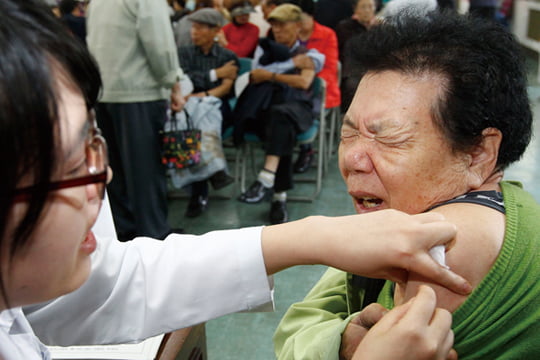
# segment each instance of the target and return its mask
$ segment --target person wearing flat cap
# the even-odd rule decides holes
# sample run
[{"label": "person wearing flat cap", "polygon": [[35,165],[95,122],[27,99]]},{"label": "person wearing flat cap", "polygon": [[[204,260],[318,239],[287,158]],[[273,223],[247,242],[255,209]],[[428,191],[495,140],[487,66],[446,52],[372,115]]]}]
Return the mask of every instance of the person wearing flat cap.
[{"label": "person wearing flat cap", "polygon": [[[217,44],[217,37],[225,20],[220,12],[211,8],[204,8],[194,12],[188,16],[188,20],[192,22],[191,33],[192,45],[181,46],[178,50],[178,55],[180,64],[185,73],[189,76],[193,84],[193,93],[188,96],[188,105],[190,101],[189,97],[204,97],[211,96],[221,99],[222,128],[226,128],[230,122],[231,112],[228,100],[231,96],[231,91],[237,75],[239,62],[235,53]],[[196,217],[203,213],[208,205],[208,179],[212,185],[214,189],[220,189],[232,183],[234,178],[227,174],[225,169],[221,169],[206,179],[199,179],[191,184],[192,192],[185,215],[189,217]]]},{"label": "person wearing flat cap", "polygon": [[272,195],[272,201],[269,216],[270,223],[274,224],[288,222],[288,213],[286,205],[287,191],[293,187],[293,175],[292,156],[297,135],[308,130],[313,124],[313,102],[311,87],[316,74],[323,68],[325,57],[315,49],[308,49],[301,45],[298,39],[301,27],[302,9],[292,4],[284,4],[275,8],[268,16],[268,20],[271,25],[275,41],[266,38],[261,40],[255,52],[253,64],[254,68],[250,73],[251,82],[238,99],[234,112],[235,129],[234,138],[236,144],[242,143],[245,132],[255,132],[265,143],[265,157],[263,169],[259,173],[256,181],[239,197],[239,201],[250,204],[258,203]]},{"label": "person wearing flat cap", "polygon": [[250,2],[245,0],[234,0],[228,8],[232,21],[223,27],[224,41],[222,45],[236,53],[238,57],[253,57],[253,55],[259,39],[259,28],[255,25],[249,22],[250,16],[251,13],[255,12],[254,8]]}]

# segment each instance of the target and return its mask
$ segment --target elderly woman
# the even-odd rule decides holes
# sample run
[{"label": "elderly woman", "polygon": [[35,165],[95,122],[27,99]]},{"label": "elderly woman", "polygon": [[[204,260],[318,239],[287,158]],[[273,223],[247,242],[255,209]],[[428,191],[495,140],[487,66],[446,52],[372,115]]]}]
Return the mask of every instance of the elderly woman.
[{"label": "elderly woman", "polygon": [[[272,302],[272,291],[267,275],[296,264],[321,263],[366,275],[385,274],[399,279],[414,269],[455,290],[467,293],[470,289],[465,280],[437,264],[427,253],[430,248],[447,243],[455,234],[455,227],[436,214],[409,215],[396,211],[340,218],[313,217],[283,225],[212,232],[199,236],[173,234],[163,241],[143,237],[122,243],[111,237],[95,235],[93,229],[110,175],[105,142],[96,126],[93,111],[101,86],[99,70],[85,47],[70,35],[40,0],[2,0],[0,4],[0,163],[3,171],[0,195],[0,360],[50,359],[50,354],[40,340],[52,345],[96,344],[138,341],[157,334],[192,325],[231,312],[251,309]],[[418,295],[430,304],[429,317],[436,316],[436,332],[417,343],[437,342],[444,353],[451,349],[450,313],[435,308],[434,296],[423,290]],[[410,315],[410,323],[430,329],[433,321],[419,321]],[[352,235],[357,227],[367,230],[362,236]],[[405,328],[393,327],[394,334],[409,332]],[[383,226],[389,216],[393,226]],[[375,337],[370,345],[382,343]],[[407,313],[419,306],[416,301]],[[411,268],[411,257],[416,260]]]},{"label": "elderly woman", "polygon": [[455,245],[446,252],[446,264],[471,282],[475,289],[468,297],[451,293],[412,273],[405,282],[387,282],[381,292],[372,282],[333,269],[329,270],[301,303],[293,305],[285,315],[275,335],[275,347],[279,359],[349,359],[364,332],[355,315],[372,299],[387,308],[405,302],[423,282],[436,290],[438,305],[453,312],[455,344],[460,359],[527,359],[540,357],[540,285],[538,281],[540,274],[540,206],[519,184],[502,181],[504,169],[522,156],[530,139],[532,118],[527,95],[525,74],[517,42],[501,28],[494,24],[447,13],[431,13],[428,17],[400,16],[373,28],[358,42],[355,55],[358,70],[363,76],[344,121],[339,152],[339,167],[357,213],[364,214],[391,208],[414,214],[433,211],[441,213],[459,225]]}]

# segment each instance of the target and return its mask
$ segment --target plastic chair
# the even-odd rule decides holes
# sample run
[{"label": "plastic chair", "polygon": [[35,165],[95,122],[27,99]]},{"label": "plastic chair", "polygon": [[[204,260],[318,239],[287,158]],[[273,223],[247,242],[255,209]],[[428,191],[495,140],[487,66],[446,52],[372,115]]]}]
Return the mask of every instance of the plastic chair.
[{"label": "plastic chair", "polygon": [[238,98],[240,94],[235,92],[237,92],[237,84],[239,80],[238,77],[252,70],[252,59],[250,58],[239,58],[239,63],[238,76],[235,82],[235,88],[234,86],[235,96],[229,99],[229,104],[232,110],[235,106]]}]

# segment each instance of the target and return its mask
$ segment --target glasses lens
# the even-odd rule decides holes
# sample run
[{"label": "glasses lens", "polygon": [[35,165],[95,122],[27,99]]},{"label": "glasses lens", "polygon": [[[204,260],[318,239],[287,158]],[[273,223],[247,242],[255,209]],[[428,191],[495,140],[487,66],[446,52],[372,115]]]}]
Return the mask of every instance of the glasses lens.
[{"label": "glasses lens", "polygon": [[[93,175],[107,172],[108,163],[106,142],[102,136],[97,134],[93,136],[93,137],[87,147],[87,164],[89,173]],[[107,177],[105,177],[104,181],[96,184],[100,195],[103,199],[105,192],[105,186],[107,181]]]}]

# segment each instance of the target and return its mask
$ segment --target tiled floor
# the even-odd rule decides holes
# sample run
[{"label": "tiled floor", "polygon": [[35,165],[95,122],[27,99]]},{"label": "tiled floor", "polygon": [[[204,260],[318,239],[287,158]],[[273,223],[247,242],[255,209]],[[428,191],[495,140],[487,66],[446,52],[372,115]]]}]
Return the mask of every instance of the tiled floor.
[{"label": "tiled floor", "polygon": [[[272,340],[273,332],[283,314],[290,304],[302,299],[324,271],[324,266],[302,266],[283,271],[275,276],[276,302],[276,312],[251,314],[245,313],[226,316],[207,323],[207,336],[208,354],[210,360],[267,360],[274,359]],[[211,198],[208,211],[197,219],[188,219],[183,217],[187,199],[171,200],[170,220],[172,225],[184,227],[188,232],[198,234],[212,230],[265,224],[270,203],[251,205],[244,204],[233,199],[227,200]],[[330,168],[323,181],[323,189],[317,200],[312,203],[291,202],[289,206],[290,216],[292,220],[312,214],[322,214],[330,216],[352,214],[353,209],[337,169],[335,155],[330,162]],[[532,81],[529,90],[531,101],[535,115],[535,135],[523,159],[506,170],[505,178],[518,180],[540,201],[540,84]],[[536,58],[532,55],[529,60],[531,69],[537,69]],[[295,191],[306,190],[307,184],[300,184]],[[226,189],[222,194],[230,193],[230,189]],[[535,79],[535,73],[531,73],[531,79]]]}]

